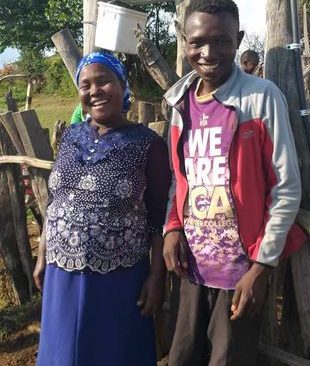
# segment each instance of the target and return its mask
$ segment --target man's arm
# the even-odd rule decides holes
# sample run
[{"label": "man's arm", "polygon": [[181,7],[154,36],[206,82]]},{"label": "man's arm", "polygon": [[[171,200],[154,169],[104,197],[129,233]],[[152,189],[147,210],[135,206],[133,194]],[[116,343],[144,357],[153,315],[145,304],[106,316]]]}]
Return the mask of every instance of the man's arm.
[{"label": "man's arm", "polygon": [[297,215],[301,196],[301,187],[298,164],[293,136],[290,125],[285,98],[275,85],[270,83],[265,96],[265,104],[263,108],[263,121],[266,125],[267,133],[262,144],[262,153],[267,186],[271,188],[266,190],[266,207],[268,207],[268,218],[262,240],[257,242],[256,247],[250,258],[253,263],[248,271],[237,284],[232,303],[232,320],[245,316],[257,316],[261,311],[265,300],[267,283],[273,267],[277,266],[285,245],[287,234]]}]

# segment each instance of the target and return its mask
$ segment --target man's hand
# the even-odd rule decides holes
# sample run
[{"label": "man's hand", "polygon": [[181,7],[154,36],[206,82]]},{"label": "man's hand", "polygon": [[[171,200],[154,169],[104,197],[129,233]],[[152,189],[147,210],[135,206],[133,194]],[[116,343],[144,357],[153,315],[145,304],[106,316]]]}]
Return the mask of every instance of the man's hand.
[{"label": "man's hand", "polygon": [[141,315],[149,316],[155,313],[162,305],[164,300],[165,294],[165,277],[157,277],[151,274],[150,274],[145,281],[142,288],[137,304],[141,309]]},{"label": "man's hand", "polygon": [[46,265],[45,256],[39,256],[37,260],[35,268],[33,274],[33,278],[36,286],[41,292],[43,289],[44,278]]},{"label": "man's hand", "polygon": [[262,265],[258,263],[254,263],[247,273],[245,274],[237,284],[232,301],[231,309],[232,313],[231,320],[235,320],[244,316],[249,317],[254,317],[260,314],[264,305],[269,274],[271,273],[271,269]]},{"label": "man's hand", "polygon": [[173,271],[179,276],[187,276],[188,267],[187,254],[187,243],[185,238],[183,232],[179,231],[170,231],[166,236],[164,240],[164,245],[163,254],[168,271]]}]

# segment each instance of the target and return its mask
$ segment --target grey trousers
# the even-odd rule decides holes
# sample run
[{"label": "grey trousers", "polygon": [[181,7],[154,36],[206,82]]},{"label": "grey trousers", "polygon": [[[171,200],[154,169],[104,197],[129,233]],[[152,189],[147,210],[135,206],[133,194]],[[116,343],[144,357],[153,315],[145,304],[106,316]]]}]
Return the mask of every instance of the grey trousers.
[{"label": "grey trousers", "polygon": [[186,279],[181,279],[180,302],[176,327],[172,345],[169,355],[168,366],[255,366],[256,346],[258,342],[259,334],[259,328],[261,316],[253,319],[247,318],[243,318],[233,321],[230,320],[231,312],[230,310],[233,291],[214,289],[199,285],[192,284]]}]

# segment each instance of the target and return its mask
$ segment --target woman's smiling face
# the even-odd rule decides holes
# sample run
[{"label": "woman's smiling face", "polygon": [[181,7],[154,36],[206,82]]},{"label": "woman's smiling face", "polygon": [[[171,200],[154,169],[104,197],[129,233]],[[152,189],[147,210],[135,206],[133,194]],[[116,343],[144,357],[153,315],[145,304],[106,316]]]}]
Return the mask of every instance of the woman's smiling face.
[{"label": "woman's smiling face", "polygon": [[95,124],[113,126],[118,124],[122,118],[123,105],[124,89],[122,83],[118,78],[114,72],[102,64],[98,63],[94,63],[86,66],[81,70],[78,84],[80,99],[84,110],[91,114],[92,120]]}]

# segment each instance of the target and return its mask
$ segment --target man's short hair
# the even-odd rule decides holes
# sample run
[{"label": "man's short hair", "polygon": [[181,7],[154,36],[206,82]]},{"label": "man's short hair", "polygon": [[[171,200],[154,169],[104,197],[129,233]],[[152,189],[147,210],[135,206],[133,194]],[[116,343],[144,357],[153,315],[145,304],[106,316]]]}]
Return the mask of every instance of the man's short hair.
[{"label": "man's short hair", "polygon": [[190,4],[187,9],[186,11],[185,18],[185,22],[189,16],[195,12],[200,12],[204,13],[215,14],[221,12],[226,12],[232,15],[232,16],[236,21],[239,26],[239,12],[238,7],[234,1],[232,0],[202,0],[198,2],[196,1],[195,0],[194,4]]},{"label": "man's short hair", "polygon": [[240,61],[241,65],[244,61],[251,59],[254,63],[258,64],[259,62],[259,55],[256,51],[249,49],[248,49],[241,54]]}]

